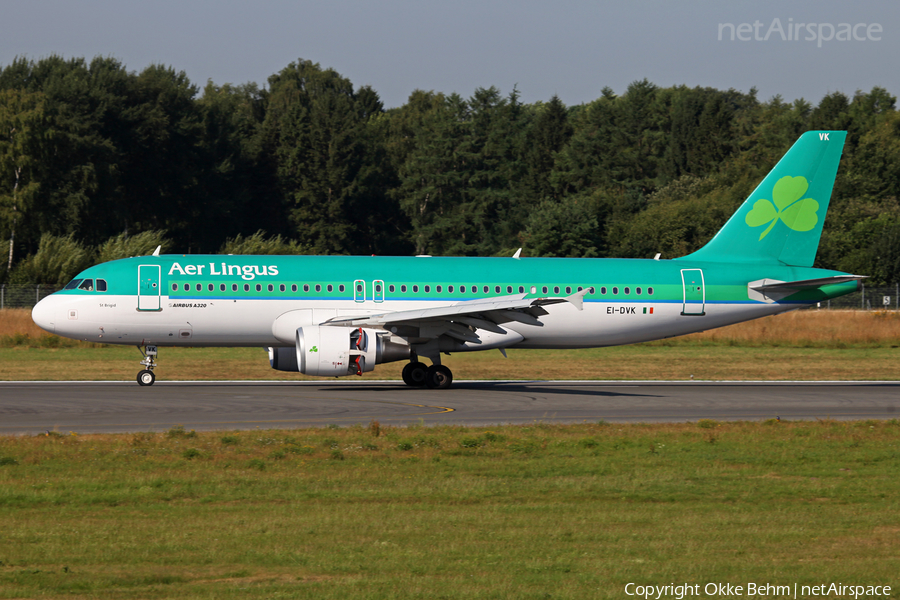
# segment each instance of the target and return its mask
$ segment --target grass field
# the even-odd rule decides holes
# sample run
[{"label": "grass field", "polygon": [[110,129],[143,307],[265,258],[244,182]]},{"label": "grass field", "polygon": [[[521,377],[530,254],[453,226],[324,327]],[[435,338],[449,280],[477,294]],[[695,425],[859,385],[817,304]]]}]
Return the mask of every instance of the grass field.
[{"label": "grass field", "polygon": [[[560,351],[510,350],[506,360],[497,352],[460,353],[443,359],[458,379],[631,379],[780,380],[892,380],[900,378],[900,313],[889,312],[831,311],[798,311],[682,337],[630,346],[597,349]],[[106,346],[69,340],[45,333],[33,324],[28,310],[0,310],[0,380],[132,380],[139,369],[140,354],[134,347]],[[158,377],[168,380],[213,379],[307,379],[301,375],[272,371],[263,349],[160,348]],[[382,365],[364,376],[370,379],[399,379],[401,363]]]},{"label": "grass field", "polygon": [[[900,421],[719,423],[706,420],[691,424],[543,424],[486,428],[357,426],[284,431],[196,432],[175,428],[164,434],[0,436],[0,598],[143,599],[168,598],[462,598],[626,598],[624,586],[710,583],[794,585],[839,583],[900,586]],[[446,359],[458,378],[713,379],[898,379],[900,322],[893,314],[807,311],[651,344],[580,351],[511,351],[508,361],[495,352],[455,355]],[[41,334],[23,311],[0,311],[0,379],[133,379],[140,356],[136,349],[81,343]],[[160,378],[297,379],[301,376],[271,371],[262,349],[184,349],[161,349]],[[368,377],[396,378],[400,368],[385,364]]]},{"label": "grass field", "polygon": [[626,598],[624,584],[731,583],[894,585],[900,584],[900,421],[720,423],[672,425],[544,425],[487,429],[358,427],[310,430],[198,433],[178,429],[156,434],[19,437],[0,438],[0,598],[107,598]]}]

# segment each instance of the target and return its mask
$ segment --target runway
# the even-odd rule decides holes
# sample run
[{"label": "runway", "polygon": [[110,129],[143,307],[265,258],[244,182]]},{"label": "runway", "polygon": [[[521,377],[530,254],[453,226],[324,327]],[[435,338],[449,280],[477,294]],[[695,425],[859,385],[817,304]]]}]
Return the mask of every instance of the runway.
[{"label": "runway", "polygon": [[49,431],[85,433],[163,431],[178,425],[197,430],[235,430],[363,424],[376,420],[385,425],[446,424],[484,425],[547,422],[564,423],[605,420],[611,422],[685,422],[706,418],[726,421],[780,419],[889,419],[898,417],[900,382],[636,382],[458,381],[448,390],[412,389],[399,382],[160,382],[144,388],[132,382],[0,382],[0,434],[34,434]]}]

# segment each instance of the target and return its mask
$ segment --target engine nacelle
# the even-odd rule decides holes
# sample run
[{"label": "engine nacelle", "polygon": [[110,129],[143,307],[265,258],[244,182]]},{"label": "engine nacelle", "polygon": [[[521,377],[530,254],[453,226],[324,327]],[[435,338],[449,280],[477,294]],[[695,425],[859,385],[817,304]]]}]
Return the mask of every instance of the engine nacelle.
[{"label": "engine nacelle", "polygon": [[270,365],[274,370],[293,372],[298,372],[297,355],[295,347],[269,347],[268,350]]},{"label": "engine nacelle", "polygon": [[407,359],[411,356],[410,347],[404,343],[390,341],[387,334],[370,329],[321,326],[304,326],[296,330],[296,348],[268,348],[271,367],[277,370],[299,372],[309,375],[335,377],[357,374],[373,370],[376,364]]}]

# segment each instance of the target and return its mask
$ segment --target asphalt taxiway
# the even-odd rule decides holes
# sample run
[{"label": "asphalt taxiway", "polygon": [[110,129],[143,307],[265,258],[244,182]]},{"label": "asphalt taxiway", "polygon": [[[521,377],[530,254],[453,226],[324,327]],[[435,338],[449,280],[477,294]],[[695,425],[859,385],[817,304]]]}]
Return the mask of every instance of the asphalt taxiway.
[{"label": "asphalt taxiway", "polygon": [[178,425],[197,430],[227,430],[365,424],[375,420],[383,424],[454,424],[479,425],[590,421],[631,422],[685,422],[707,418],[719,420],[810,419],[888,419],[900,417],[900,382],[762,382],[458,381],[448,390],[412,389],[399,382],[342,381],[319,382],[160,382],[145,388],[131,382],[0,382],[0,434],[33,434],[49,431],[88,433],[148,431],[163,431]]}]

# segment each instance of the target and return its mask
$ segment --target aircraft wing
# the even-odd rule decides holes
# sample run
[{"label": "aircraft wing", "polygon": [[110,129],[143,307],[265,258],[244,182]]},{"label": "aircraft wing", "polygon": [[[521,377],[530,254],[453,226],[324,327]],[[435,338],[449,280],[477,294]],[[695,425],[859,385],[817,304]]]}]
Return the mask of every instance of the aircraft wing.
[{"label": "aircraft wing", "polygon": [[509,333],[499,325],[512,321],[541,326],[540,317],[547,313],[539,307],[567,302],[582,310],[584,297],[590,290],[586,289],[566,297],[528,298],[526,294],[496,297],[458,302],[434,307],[355,316],[343,316],[326,321],[321,325],[355,327],[376,327],[388,329],[414,327],[418,331],[408,337],[431,339],[446,335],[463,342],[482,343],[478,330],[484,330],[501,336]]}]

